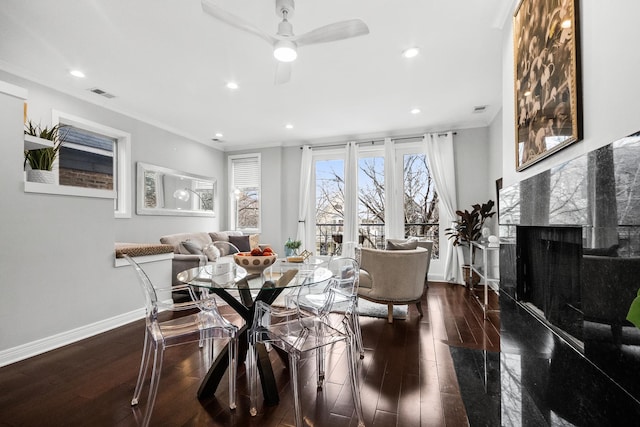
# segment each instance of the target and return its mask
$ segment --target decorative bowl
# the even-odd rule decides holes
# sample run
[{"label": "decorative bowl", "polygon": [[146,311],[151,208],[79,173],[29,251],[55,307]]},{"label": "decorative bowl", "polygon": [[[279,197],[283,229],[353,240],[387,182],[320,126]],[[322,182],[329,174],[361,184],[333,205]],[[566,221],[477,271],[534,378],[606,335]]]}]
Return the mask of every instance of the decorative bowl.
[{"label": "decorative bowl", "polygon": [[249,252],[240,252],[234,254],[234,260],[236,264],[246,269],[250,273],[261,273],[267,268],[273,265],[277,258],[277,254],[269,255],[253,255]]}]

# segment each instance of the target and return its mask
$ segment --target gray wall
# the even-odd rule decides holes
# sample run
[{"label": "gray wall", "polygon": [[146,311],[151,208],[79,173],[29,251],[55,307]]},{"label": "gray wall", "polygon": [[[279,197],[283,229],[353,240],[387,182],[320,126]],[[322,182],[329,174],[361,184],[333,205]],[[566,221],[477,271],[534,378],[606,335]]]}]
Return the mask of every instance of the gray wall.
[{"label": "gray wall", "polygon": [[[160,235],[182,231],[217,230],[221,224],[218,218],[136,216],[135,212],[130,219],[114,219],[113,200],[30,193],[23,192],[23,100],[0,94],[0,186],[2,194],[0,209],[2,217],[0,232],[0,284],[2,291],[0,306],[0,352],[95,323],[114,319],[141,308],[144,303],[130,268],[114,268],[114,242],[157,242]],[[131,133],[131,177],[135,178],[135,162],[140,161],[215,177],[220,188],[225,188],[224,156],[218,151],[93,104],[78,100],[0,71],[0,80],[28,89],[28,117],[37,122],[51,124],[51,110],[55,109]],[[219,197],[219,207],[226,210],[226,200]],[[135,179],[131,182],[131,194],[135,195]]]}]

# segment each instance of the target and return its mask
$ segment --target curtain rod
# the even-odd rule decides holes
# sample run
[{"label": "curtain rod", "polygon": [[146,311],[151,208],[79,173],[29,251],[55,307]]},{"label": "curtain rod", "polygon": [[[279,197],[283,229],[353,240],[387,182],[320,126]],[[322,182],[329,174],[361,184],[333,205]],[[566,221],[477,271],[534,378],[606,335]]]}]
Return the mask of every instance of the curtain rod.
[{"label": "curtain rod", "polygon": [[[342,147],[346,146],[348,142],[342,143],[336,143],[326,144],[310,145],[311,148],[327,148]],[[416,140],[421,138],[426,134],[422,134],[418,135],[408,136],[403,137],[391,138],[392,141],[396,142],[401,141]],[[354,142],[359,145],[366,144],[373,144],[377,143],[384,142],[385,138],[379,138],[375,139],[358,140]],[[445,132],[438,132],[437,135],[439,136],[443,136],[447,135],[450,131]],[[457,132],[453,131],[455,132],[450,132],[454,135],[457,135]],[[300,145],[300,149],[304,148]]]}]

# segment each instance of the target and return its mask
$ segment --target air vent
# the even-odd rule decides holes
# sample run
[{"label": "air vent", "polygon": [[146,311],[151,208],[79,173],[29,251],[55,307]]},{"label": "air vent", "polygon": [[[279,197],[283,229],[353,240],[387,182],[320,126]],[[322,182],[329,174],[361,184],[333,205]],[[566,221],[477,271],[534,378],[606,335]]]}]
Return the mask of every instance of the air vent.
[{"label": "air vent", "polygon": [[88,90],[94,93],[110,99],[115,97],[115,95],[109,93],[101,89],[97,88],[90,88]]},{"label": "air vent", "polygon": [[481,113],[485,111],[487,107],[487,105],[483,105],[479,106],[475,106],[473,109],[473,113]]}]

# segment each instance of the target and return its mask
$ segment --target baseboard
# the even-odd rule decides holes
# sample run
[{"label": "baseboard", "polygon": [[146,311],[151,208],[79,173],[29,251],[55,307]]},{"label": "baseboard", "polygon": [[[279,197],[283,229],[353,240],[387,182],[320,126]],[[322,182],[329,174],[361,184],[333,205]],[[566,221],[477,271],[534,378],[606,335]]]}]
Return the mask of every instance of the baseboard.
[{"label": "baseboard", "polygon": [[0,351],[0,367],[8,365],[55,349],[110,330],[119,327],[136,320],[143,318],[145,314],[144,307],[133,311],[71,330],[5,350]]}]

